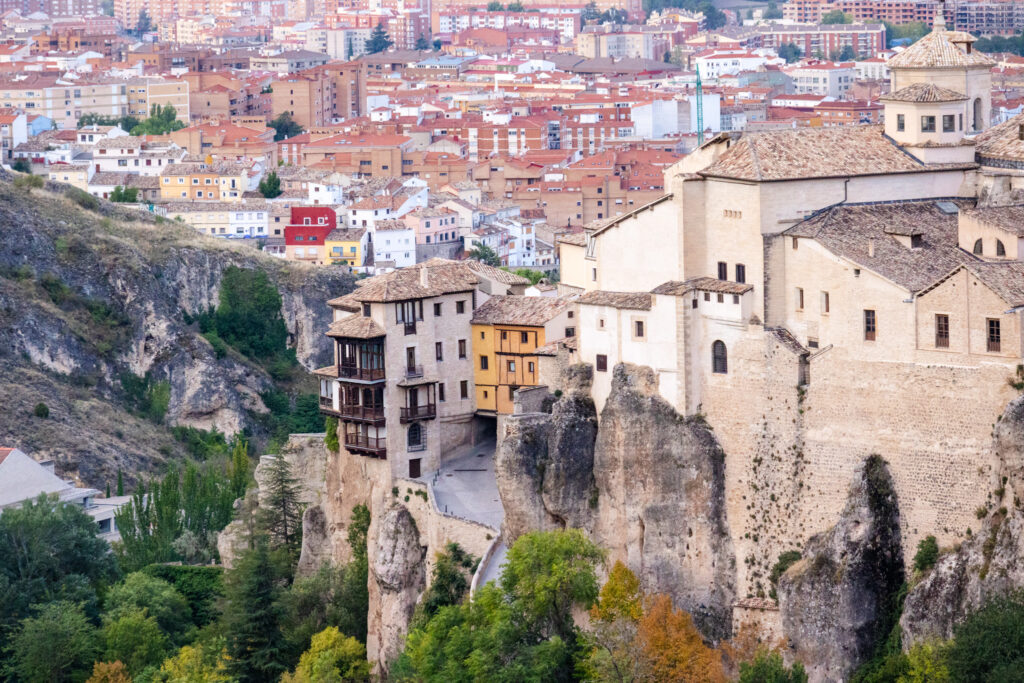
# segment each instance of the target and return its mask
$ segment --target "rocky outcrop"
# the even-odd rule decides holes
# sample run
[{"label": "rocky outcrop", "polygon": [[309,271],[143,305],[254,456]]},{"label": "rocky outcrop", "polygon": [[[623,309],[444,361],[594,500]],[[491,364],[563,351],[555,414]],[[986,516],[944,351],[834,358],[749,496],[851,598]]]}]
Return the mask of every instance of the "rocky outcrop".
[{"label": "rocky outcrop", "polygon": [[611,391],[602,413],[594,461],[594,475],[598,493],[594,529],[595,539],[635,570],[647,591],[671,594],[676,605],[691,613],[701,630],[710,637],[727,636],[734,591],[734,557],[726,523],[724,455],[711,431],[701,420],[681,417],[658,393],[656,374],[650,368],[619,364],[614,369]]},{"label": "rocky outcrop", "polygon": [[511,542],[527,531],[573,527],[590,527],[590,501],[597,502],[593,477],[594,446],[597,433],[596,407],[589,395],[591,377],[588,365],[570,369],[566,393],[551,406],[550,413],[528,413],[511,416],[505,422],[505,432],[496,456],[495,475],[505,511],[503,537]]},{"label": "rocky outcrop", "polygon": [[[274,384],[265,370],[232,352],[219,357],[188,318],[217,305],[221,276],[229,266],[265,270],[282,295],[282,312],[298,359],[308,367],[324,363],[330,354],[329,340],[322,333],[332,316],[325,299],[351,290],[353,277],[334,268],[315,269],[266,256],[251,246],[204,237],[187,227],[168,222],[157,224],[151,216],[102,203],[98,211],[86,211],[60,196],[37,192],[28,198],[0,180],[0,221],[17,229],[0,230],[0,372],[6,378],[0,386],[0,441],[21,447],[36,457],[54,457],[61,472],[101,488],[114,479],[119,468],[129,474],[154,470],[180,447],[158,425],[131,415],[122,377],[150,375],[153,382],[166,382],[171,391],[162,424],[191,426],[231,433],[247,428],[258,435],[261,426],[254,416],[266,410],[259,395]],[[34,423],[29,416],[38,401],[51,407],[47,424]]]},{"label": "rocky outcrop", "polygon": [[615,367],[612,388],[597,430],[593,403],[589,397],[590,367],[571,366],[563,379],[565,394],[553,404],[550,415],[536,413],[512,416],[505,422],[507,430],[496,459],[496,474],[505,512],[504,537],[510,541],[529,530],[569,527],[585,528],[597,543],[609,549],[612,560],[622,559],[640,576],[646,591],[670,593],[677,605],[691,613],[708,636],[726,635],[730,620],[730,606],[734,596],[733,556],[726,525],[724,497],[724,457],[710,430],[700,421],[683,418],[658,395],[655,375],[651,369],[623,364]]},{"label": "rocky outcrop", "polygon": [[326,515],[323,508],[319,505],[313,505],[306,508],[303,514],[302,525],[302,540],[300,556],[296,569],[296,576],[309,576],[315,574],[321,567],[330,562],[331,552],[331,540],[328,534],[328,527]]},{"label": "rocky outcrop", "polygon": [[372,529],[370,536],[376,539],[370,560],[370,624],[377,627],[369,636],[375,641],[379,671],[386,671],[386,667],[401,651],[404,637],[419,597],[425,587],[425,563],[426,547],[421,544],[420,536],[414,520],[408,509],[400,504],[392,504],[377,524],[376,534]]},{"label": "rocky outcrop", "polygon": [[778,585],[779,602],[783,631],[790,644],[792,656],[804,664],[812,681],[838,681],[847,679],[851,672],[871,655],[878,641],[886,636],[893,625],[893,597],[904,580],[898,503],[893,483],[884,460],[872,455],[865,462],[849,491],[846,505],[836,525],[828,531],[811,538],[804,551],[803,558],[783,574]]},{"label": "rocky outcrop", "polygon": [[907,594],[900,622],[904,645],[908,647],[916,642],[931,638],[951,638],[956,625],[970,613],[980,608],[989,600],[1024,588],[1024,517],[1018,503],[1024,500],[1024,396],[1010,403],[996,427],[994,444],[999,466],[989,498],[990,515],[985,519],[981,531],[961,544],[960,548],[941,556],[935,566]]}]

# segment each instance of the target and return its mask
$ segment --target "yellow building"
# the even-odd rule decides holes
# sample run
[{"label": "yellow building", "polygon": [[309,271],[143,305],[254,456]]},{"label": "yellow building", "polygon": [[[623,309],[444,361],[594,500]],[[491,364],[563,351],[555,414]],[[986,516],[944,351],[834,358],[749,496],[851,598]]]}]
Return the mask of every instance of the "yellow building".
[{"label": "yellow building", "polygon": [[66,183],[84,191],[88,191],[89,187],[89,168],[87,164],[74,164],[60,163],[51,165],[49,169],[49,180],[56,182]]},{"label": "yellow building", "polygon": [[513,399],[516,388],[538,385],[539,367],[536,349],[554,340],[575,335],[575,306],[567,299],[550,297],[494,296],[474,311],[472,323],[474,377],[477,412],[485,414],[511,414],[513,410]]},{"label": "yellow building", "polygon": [[244,167],[226,162],[212,163],[182,162],[168,165],[161,174],[160,185],[160,198],[165,201],[198,200],[231,202],[241,202],[243,193],[248,189],[248,171]]},{"label": "yellow building", "polygon": [[355,268],[363,266],[366,250],[366,245],[368,234],[366,228],[355,228],[351,229],[336,229],[330,232],[326,238],[324,244],[329,262],[333,265],[340,265]]}]

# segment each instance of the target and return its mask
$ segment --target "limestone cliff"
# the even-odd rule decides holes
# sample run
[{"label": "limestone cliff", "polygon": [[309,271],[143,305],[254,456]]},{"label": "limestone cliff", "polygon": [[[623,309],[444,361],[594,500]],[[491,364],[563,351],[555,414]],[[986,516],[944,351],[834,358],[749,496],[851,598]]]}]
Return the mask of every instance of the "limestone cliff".
[{"label": "limestone cliff", "polygon": [[783,631],[790,644],[792,656],[805,664],[811,681],[843,681],[871,655],[877,643],[891,629],[892,597],[898,590],[904,578],[898,501],[886,463],[879,456],[870,456],[857,474],[848,494],[846,505],[836,526],[809,539],[801,560],[784,573],[779,581],[778,592]]},{"label": "limestone cliff", "polygon": [[709,428],[699,420],[683,418],[657,394],[655,374],[648,368],[620,364],[614,368],[612,388],[595,438],[593,404],[589,398],[589,369],[571,368],[565,395],[553,404],[551,415],[531,414],[510,417],[496,463],[499,487],[506,513],[505,538],[509,542],[529,529],[574,526],[586,529],[597,543],[609,549],[612,560],[622,559],[640,576],[646,591],[670,593],[677,605],[690,612],[708,636],[727,634],[734,591],[734,558],[726,526],[724,496],[724,456]]},{"label": "limestone cliff", "polygon": [[989,498],[990,513],[979,532],[961,544],[959,548],[940,557],[936,565],[907,595],[900,623],[905,647],[927,638],[950,638],[955,625],[990,599],[1024,588],[1024,514],[1019,506],[1024,499],[1024,396],[1010,403],[995,429],[994,445],[999,467]]},{"label": "limestone cliff", "polygon": [[[101,202],[98,211],[84,210],[59,194],[39,191],[27,197],[0,176],[0,220],[8,227],[0,232],[0,388],[0,441],[21,447],[34,456],[54,458],[61,472],[100,487],[113,479],[119,466],[128,474],[155,469],[179,448],[164,427],[129,414],[120,380],[128,373],[170,383],[170,395],[164,423],[229,432],[258,428],[252,416],[266,410],[259,395],[273,384],[266,371],[231,351],[221,359],[185,318],[216,305],[222,272],[229,266],[264,269],[282,295],[284,316],[298,359],[309,368],[330,358],[329,340],[321,334],[332,316],[325,300],[351,290],[353,277],[331,268],[315,269],[266,256],[252,246],[204,237],[187,227]],[[32,407],[42,401],[50,408],[49,420],[32,419]]]}]

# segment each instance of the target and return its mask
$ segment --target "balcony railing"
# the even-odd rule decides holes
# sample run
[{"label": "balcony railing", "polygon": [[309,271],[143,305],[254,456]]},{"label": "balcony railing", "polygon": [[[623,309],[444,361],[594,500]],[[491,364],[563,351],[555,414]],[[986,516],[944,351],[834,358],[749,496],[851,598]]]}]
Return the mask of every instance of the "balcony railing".
[{"label": "balcony railing", "polygon": [[385,378],[385,373],[383,368],[363,368],[359,367],[343,365],[339,367],[339,378],[369,381],[381,380]]},{"label": "balcony railing", "polygon": [[326,409],[333,410],[333,398],[330,396],[319,396],[319,403],[320,407]]},{"label": "balcony railing", "polygon": [[360,434],[345,434],[344,441],[345,447],[350,450],[360,452],[364,452],[375,457],[384,457],[386,454],[386,437],[371,437]]},{"label": "balcony railing", "polygon": [[343,417],[375,422],[384,420],[385,416],[383,406],[374,406],[350,405],[342,404],[338,413]]},{"label": "balcony railing", "polygon": [[406,378],[417,378],[422,377],[424,373],[422,365],[409,365],[411,366],[406,366],[406,370],[405,374]]},{"label": "balcony railing", "polygon": [[411,335],[416,334],[416,321],[408,321],[404,323],[404,335]]},{"label": "balcony railing", "polygon": [[422,442],[414,445],[408,445],[407,450],[409,452],[415,452],[424,451],[426,448],[426,442]]},{"label": "balcony railing", "polygon": [[405,407],[400,407],[400,421],[404,423],[414,420],[421,419],[432,419],[436,417],[436,404],[431,403],[427,404]]}]

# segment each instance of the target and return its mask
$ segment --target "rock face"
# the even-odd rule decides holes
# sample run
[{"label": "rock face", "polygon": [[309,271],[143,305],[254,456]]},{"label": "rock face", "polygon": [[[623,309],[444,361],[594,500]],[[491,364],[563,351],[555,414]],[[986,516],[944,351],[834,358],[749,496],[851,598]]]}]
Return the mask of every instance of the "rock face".
[{"label": "rock face", "polygon": [[309,576],[315,574],[319,569],[330,561],[331,548],[326,515],[323,508],[319,505],[312,505],[305,509],[302,522],[302,542],[300,556],[296,570],[296,576]]},{"label": "rock face", "polygon": [[985,521],[981,531],[963,543],[957,551],[942,555],[935,566],[907,595],[900,623],[904,646],[929,638],[950,638],[957,623],[992,599],[1024,588],[1024,515],[1015,502],[1024,500],[1024,396],[1010,403],[996,427],[994,444],[1000,468],[993,483],[993,491],[989,498],[993,512]]},{"label": "rock face", "polygon": [[589,397],[590,369],[584,366],[569,367],[565,381],[566,392],[552,407],[551,414],[529,414],[510,417],[496,460],[497,479],[506,515],[503,535],[509,543],[527,530],[572,527],[585,528],[599,544],[609,549],[611,560],[622,559],[637,573],[647,591],[669,593],[680,607],[692,613],[699,626],[710,636],[726,635],[730,619],[730,607],[734,596],[733,557],[725,520],[723,455],[708,427],[698,421],[685,419],[657,394],[655,374],[650,369],[621,364],[614,369],[612,389],[597,430],[593,403]]},{"label": "rock face", "polygon": [[407,626],[412,617],[417,602],[425,586],[425,561],[426,547],[422,545],[414,519],[407,508],[400,504],[395,504],[382,516],[375,533],[372,529],[370,535],[376,539],[370,564],[370,623],[378,625],[378,630],[371,636],[376,639],[379,670],[385,671],[389,663],[400,653]]},{"label": "rock face", "polygon": [[865,462],[849,491],[847,503],[837,524],[828,531],[810,538],[801,559],[780,578],[778,591],[783,630],[790,643],[793,657],[803,662],[812,681],[844,681],[856,667],[870,656],[878,640],[885,637],[891,626],[892,598],[904,580],[897,496],[885,462],[879,456],[871,456]]},{"label": "rock face", "polygon": [[[267,372],[232,352],[220,358],[184,315],[193,316],[217,304],[221,276],[228,266],[265,270],[282,295],[282,310],[297,357],[307,367],[325,363],[330,354],[329,340],[323,335],[332,314],[325,300],[351,290],[353,277],[334,268],[313,269],[266,256],[250,246],[205,237],[174,223],[155,224],[150,216],[102,203],[98,212],[86,211],[58,195],[23,195],[0,178],[0,221],[15,228],[0,231],[0,372],[6,378],[0,386],[0,441],[23,448],[35,457],[53,457],[62,473],[103,489],[121,467],[128,475],[155,469],[179,448],[165,428],[131,414],[121,378],[132,375],[169,383],[170,393],[164,423],[234,433],[246,427],[260,431],[252,415],[266,411],[259,394],[273,385]],[[31,420],[32,407],[42,401],[51,409],[48,421]]]},{"label": "rock face", "polygon": [[510,542],[529,531],[573,527],[581,528],[590,526],[588,501],[595,500],[596,492],[593,479],[594,446],[597,433],[596,411],[589,393],[591,378],[589,367],[579,366],[572,371],[573,377],[564,396],[553,404],[550,413],[532,413],[510,417],[506,422],[506,432],[496,457],[496,477],[505,512],[502,536]]}]

